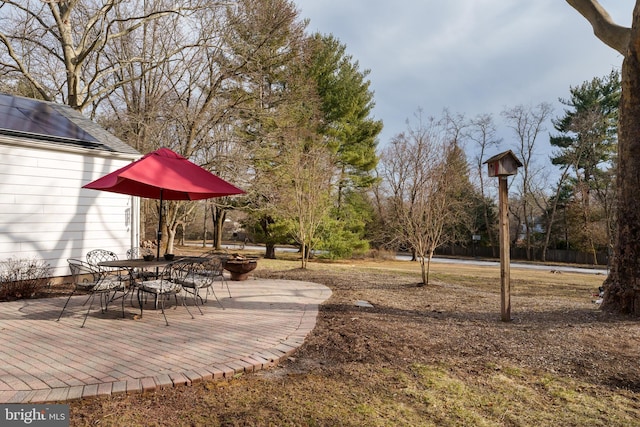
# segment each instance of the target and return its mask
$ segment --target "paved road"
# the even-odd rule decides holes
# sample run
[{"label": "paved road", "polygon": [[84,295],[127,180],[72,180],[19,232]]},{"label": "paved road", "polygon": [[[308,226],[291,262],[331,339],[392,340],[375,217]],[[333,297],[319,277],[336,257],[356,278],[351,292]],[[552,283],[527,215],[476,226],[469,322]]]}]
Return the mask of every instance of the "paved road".
[{"label": "paved road", "polygon": [[[564,266],[511,262],[510,264],[511,268],[518,268],[538,270],[553,270],[589,274],[607,274],[607,270],[605,267],[597,268],[587,268]],[[434,257],[432,262],[485,266],[498,266],[500,265],[499,261],[472,260],[468,259],[457,259],[438,257]],[[411,256],[404,256],[402,255],[397,257],[398,259],[411,260]]]},{"label": "paved road", "polygon": [[[559,271],[589,274],[595,274],[606,275],[608,272],[606,267],[597,267],[591,268],[579,267],[538,264],[511,262],[510,264],[511,268],[518,268],[538,270],[555,270]],[[434,257],[432,262],[485,266],[499,266],[499,261],[489,261],[483,260],[463,259],[439,257]],[[297,252],[298,248],[276,247],[276,251],[285,252]],[[264,248],[260,246],[246,245],[243,249],[250,250],[263,250]],[[411,255],[398,255],[395,259],[407,261],[411,260]],[[235,245],[222,245],[227,249],[232,250],[241,248],[241,244]]]}]

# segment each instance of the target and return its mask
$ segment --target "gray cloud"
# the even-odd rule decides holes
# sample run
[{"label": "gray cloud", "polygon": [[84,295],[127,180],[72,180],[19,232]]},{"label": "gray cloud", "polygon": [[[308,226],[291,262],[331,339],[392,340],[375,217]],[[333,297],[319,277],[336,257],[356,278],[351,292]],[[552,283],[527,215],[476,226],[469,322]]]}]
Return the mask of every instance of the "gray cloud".
[{"label": "gray cloud", "polygon": [[[420,106],[428,115],[439,115],[444,108],[471,117],[481,113],[492,113],[498,122],[503,108],[523,104],[552,103],[556,109],[555,116],[563,112],[557,98],[568,98],[570,87],[606,74],[621,65],[622,57],[596,39],[588,23],[563,0],[538,0],[531,2],[515,0],[403,0],[393,2],[376,0],[295,0],[302,17],[311,19],[307,31],[332,34],[347,46],[347,52],[359,62],[361,69],[370,69],[371,88],[375,91],[375,117],[384,121],[385,128],[380,137],[381,145],[406,128],[405,122]],[[631,0],[599,1],[620,24],[629,25],[634,4]]]}]

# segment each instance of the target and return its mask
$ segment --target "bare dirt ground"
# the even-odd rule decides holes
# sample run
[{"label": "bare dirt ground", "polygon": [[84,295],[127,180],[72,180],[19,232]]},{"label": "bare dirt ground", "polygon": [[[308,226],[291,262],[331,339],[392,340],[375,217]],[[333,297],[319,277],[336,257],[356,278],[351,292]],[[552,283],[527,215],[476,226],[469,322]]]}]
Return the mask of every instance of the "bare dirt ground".
[{"label": "bare dirt ground", "polygon": [[[125,395],[71,402],[71,425],[134,426],[380,426],[416,425],[577,426],[640,426],[640,326],[636,320],[604,313],[591,301],[603,277],[582,274],[521,271],[512,271],[512,322],[500,322],[500,286],[498,269],[487,270],[478,267],[434,266],[429,286],[418,287],[418,265],[406,262],[356,261],[345,263],[311,263],[309,270],[300,270],[295,262],[261,260],[255,276],[310,281],[328,285],[334,294],[320,309],[316,327],[291,359],[272,369],[244,375],[229,381],[209,382],[142,395]],[[373,308],[355,306],[360,299],[370,302]]]}]

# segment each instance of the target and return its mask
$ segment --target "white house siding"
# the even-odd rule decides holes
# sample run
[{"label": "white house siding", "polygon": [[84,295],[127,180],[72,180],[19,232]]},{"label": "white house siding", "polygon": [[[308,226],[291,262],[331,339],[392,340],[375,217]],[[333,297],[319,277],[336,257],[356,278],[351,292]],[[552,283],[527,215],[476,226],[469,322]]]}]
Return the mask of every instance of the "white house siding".
[{"label": "white house siding", "polygon": [[39,143],[14,145],[16,141],[6,141],[0,136],[0,260],[11,258],[42,258],[54,268],[53,276],[69,275],[67,258],[83,258],[89,250],[97,248],[109,249],[120,257],[124,257],[128,248],[135,246],[138,240],[139,206],[137,199],[129,196],[80,188],[84,185],[131,162],[132,155],[96,153],[95,150],[81,148],[69,149]]}]

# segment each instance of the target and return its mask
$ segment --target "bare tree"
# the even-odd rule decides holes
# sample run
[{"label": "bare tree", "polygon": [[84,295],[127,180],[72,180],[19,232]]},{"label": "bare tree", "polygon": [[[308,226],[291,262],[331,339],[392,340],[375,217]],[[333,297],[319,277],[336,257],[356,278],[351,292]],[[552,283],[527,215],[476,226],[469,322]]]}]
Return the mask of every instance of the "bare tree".
[{"label": "bare tree", "polygon": [[457,145],[446,140],[446,129],[432,117],[424,122],[420,110],[416,115],[417,124],[414,128],[408,124],[407,132],[395,136],[390,145],[381,153],[380,175],[387,186],[385,199],[388,206],[386,221],[393,239],[409,245],[421,264],[422,276],[422,285],[428,285],[430,262],[436,249],[448,240],[447,227],[461,221],[459,216],[465,214],[466,210],[458,205],[459,201],[455,196],[460,183],[460,171],[452,170],[447,163],[449,151]]},{"label": "bare tree", "polygon": [[289,225],[294,238],[300,246],[301,252],[301,268],[306,268],[310,256],[314,248],[316,235],[323,223],[327,221],[332,204],[331,192],[335,185],[332,172],[335,168],[337,163],[335,157],[327,147],[321,142],[316,134],[307,132],[303,130],[296,130],[290,135],[286,144],[287,149],[283,151],[280,161],[281,165],[275,175],[276,179],[274,183],[279,194],[277,207],[280,214]]},{"label": "bare tree", "polygon": [[[511,210],[519,219],[524,228],[527,259],[532,259],[532,249],[533,245],[532,234],[536,226],[535,222],[538,212],[535,207],[541,203],[536,200],[544,194],[538,189],[540,170],[535,163],[536,143],[541,133],[545,130],[544,124],[552,112],[552,106],[547,103],[541,103],[535,107],[520,105],[504,110],[502,114],[508,125],[513,131],[517,139],[515,150],[516,154],[524,165],[519,172],[516,182],[520,204],[512,204],[512,207],[520,207],[521,211]],[[519,229],[513,238],[518,239]]]},{"label": "bare tree", "polygon": [[[145,25],[143,35],[149,37],[149,53],[143,51],[138,54],[171,59],[159,64],[142,78],[123,86],[116,93],[122,97],[110,103],[117,125],[129,124],[126,129],[134,141],[144,141],[145,148],[156,148],[160,145],[169,147],[221,177],[246,188],[253,177],[246,173],[251,170],[250,160],[252,147],[239,138],[237,129],[253,122],[249,111],[270,111],[277,106],[267,92],[285,86],[281,80],[270,81],[265,70],[287,69],[287,60],[294,54],[284,54],[287,48],[295,52],[295,38],[302,38],[303,26],[297,19],[295,7],[287,1],[240,0],[223,7],[220,3],[214,2],[200,9],[198,13],[182,19],[183,23],[163,32],[152,23]],[[185,227],[184,218],[190,218],[189,211],[197,205],[181,202],[165,203],[163,235],[166,250],[171,251],[178,227]],[[226,213],[232,206],[232,198],[218,198],[207,203],[214,229],[214,247],[220,247]],[[123,47],[134,53],[147,39],[136,45],[128,43]],[[152,128],[157,131],[150,140],[145,136]],[[122,74],[133,74],[136,70],[129,66]],[[178,52],[173,49],[178,45],[183,47]],[[162,127],[152,126],[160,122]]]},{"label": "bare tree", "polygon": [[[256,232],[258,237],[265,245],[265,258],[275,258],[275,244],[282,241],[288,229],[283,223],[283,216],[280,207],[285,194],[289,194],[291,181],[285,182],[279,180],[296,168],[297,162],[288,157],[291,143],[303,144],[307,137],[302,135],[312,131],[311,126],[317,126],[317,122],[308,113],[318,108],[315,95],[310,87],[312,80],[306,74],[308,65],[307,38],[304,33],[306,22],[298,20],[298,13],[293,2],[282,0],[247,0],[242,2],[241,12],[232,22],[234,30],[231,46],[234,53],[238,58],[250,58],[243,73],[237,76],[240,91],[248,97],[247,101],[238,112],[236,135],[244,153],[242,160],[251,172],[251,186],[243,209],[248,213],[247,222]],[[284,186],[284,194],[279,189],[279,184]],[[292,211],[286,215],[290,220]]]},{"label": "bare tree", "polygon": [[[188,17],[176,15],[169,16],[161,23],[157,21],[145,22],[140,33],[133,37],[119,39],[117,53],[112,50],[105,50],[105,58],[116,64],[120,55],[143,58],[143,64],[149,63],[148,58],[165,58],[165,62],[160,62],[142,73],[139,64],[131,63],[115,72],[115,79],[124,82],[107,99],[100,110],[100,121],[116,134],[142,152],[148,152],[161,146],[168,147],[226,179],[236,179],[237,175],[228,173],[234,164],[227,155],[227,132],[219,132],[230,126],[231,118],[230,111],[240,102],[237,97],[228,96],[228,83],[242,66],[231,62],[225,54],[226,47],[224,40],[228,32],[227,9],[211,2],[210,7],[203,7],[197,15]],[[174,201],[164,202],[162,244],[167,252],[173,252],[174,239],[179,228],[186,228],[194,210],[198,204]],[[147,200],[145,205],[154,204],[159,209],[159,203]],[[171,19],[171,30],[166,29]],[[218,201],[216,207],[225,205]],[[176,52],[175,46],[183,46]]]},{"label": "bare tree", "polygon": [[483,216],[489,240],[494,256],[496,256],[495,249],[495,238],[493,234],[493,225],[490,221],[489,211],[490,207],[487,201],[488,196],[484,178],[484,173],[485,169],[484,164],[487,153],[490,149],[496,147],[502,141],[497,136],[497,131],[493,117],[489,114],[482,114],[471,120],[469,128],[467,132],[467,138],[472,141],[478,150],[474,158],[475,162],[474,164],[477,177],[479,183],[482,200]]},{"label": "bare tree", "polygon": [[[145,23],[180,14],[185,14],[197,7],[196,2],[190,1],[177,2],[112,0],[108,2],[68,0],[42,2],[34,1],[6,0],[0,6],[3,16],[0,26],[0,72],[6,79],[25,79],[44,100],[62,102],[80,111],[95,104],[131,79],[137,79],[147,70],[165,61],[166,57],[144,58],[140,56],[114,55],[117,41],[142,31]],[[123,80],[112,78],[131,64],[137,64],[140,72]],[[174,46],[172,51],[179,51],[183,46]]]},{"label": "bare tree", "polygon": [[633,12],[631,29],[616,24],[602,6],[595,0],[568,0],[566,1],[588,20],[592,26],[595,34],[600,40],[620,53],[624,56],[621,74],[622,91],[618,137],[617,190],[617,222],[613,261],[609,275],[605,282],[605,293],[602,309],[640,316],[640,204],[637,194],[640,183],[640,109],[640,1],[636,1]]},{"label": "bare tree", "polygon": [[[166,58],[174,51],[176,45],[185,45],[184,36],[179,32],[181,17],[176,14],[160,19],[143,22],[141,30],[115,40],[103,50],[103,61],[111,63],[113,81],[123,82],[94,103],[97,121],[114,134],[142,153],[147,153],[163,146],[172,146],[173,137],[171,117],[175,116],[175,97],[169,76],[182,73],[176,67],[189,68],[192,64],[173,60],[161,62],[147,68],[142,64],[152,64],[151,58]],[[147,230],[157,226],[160,204],[156,200],[143,199],[141,203],[141,240],[147,240]],[[165,208],[170,217],[187,217],[178,211],[176,202],[166,202]],[[129,58],[139,58],[141,61],[130,61],[119,66],[122,57]],[[150,235],[153,240],[157,234],[157,229]],[[175,31],[167,31],[166,27],[175,28]],[[163,233],[163,237],[167,237],[170,233]],[[164,224],[172,223],[165,220]],[[146,1],[142,6],[147,7]]]},{"label": "bare tree", "polygon": [[544,212],[545,220],[545,235],[542,250],[541,261],[545,262],[550,242],[550,240],[554,224],[556,220],[556,216],[563,187],[567,181],[570,165],[566,165],[562,170],[560,178],[558,180],[554,193],[549,202],[543,206],[539,204],[539,208]]}]

